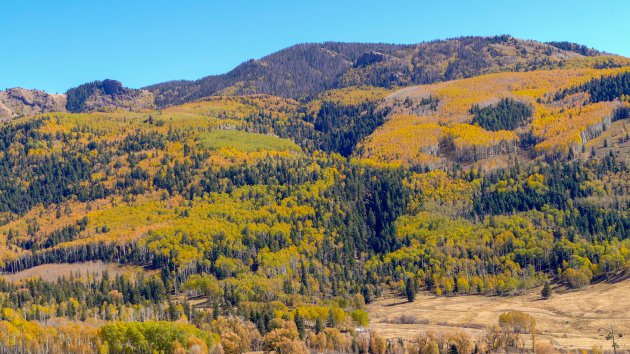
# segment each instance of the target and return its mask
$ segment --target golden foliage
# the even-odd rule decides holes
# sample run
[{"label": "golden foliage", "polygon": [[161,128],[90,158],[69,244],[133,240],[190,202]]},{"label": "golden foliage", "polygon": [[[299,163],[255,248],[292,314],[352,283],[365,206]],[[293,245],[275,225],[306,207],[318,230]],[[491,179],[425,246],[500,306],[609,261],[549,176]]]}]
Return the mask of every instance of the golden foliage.
[{"label": "golden foliage", "polygon": [[[496,103],[503,98],[509,98],[532,105],[535,110],[530,128],[540,141],[535,149],[541,153],[567,152],[570,147],[583,144],[590,135],[589,130],[600,125],[612,112],[617,103],[599,103],[582,106],[573,101],[565,102],[552,102],[551,97],[560,90],[584,83],[593,78],[629,71],[628,67],[613,69],[594,69],[590,68],[543,70],[528,72],[508,72],[491,74],[465,79],[404,88],[386,97],[386,105],[393,110],[388,121],[360,144],[357,156],[369,161],[396,162],[406,165],[421,165],[438,166],[448,152],[442,154],[439,144],[446,137],[452,137],[459,154],[475,148],[492,149],[491,153],[482,154],[479,158],[487,158],[499,153],[513,152],[513,147],[519,140],[515,133],[506,131],[492,132],[468,124],[473,119],[470,110],[473,105],[486,106]],[[435,110],[416,103],[429,97],[439,100]],[[578,100],[581,104],[585,97]]]},{"label": "golden foliage", "polygon": [[321,94],[315,99],[311,101],[307,104],[307,111],[312,114],[316,114],[319,110],[323,102],[330,102],[338,105],[351,106],[357,106],[363,103],[377,101],[381,100],[393,92],[393,90],[379,87],[365,86],[352,86],[326,91]]}]

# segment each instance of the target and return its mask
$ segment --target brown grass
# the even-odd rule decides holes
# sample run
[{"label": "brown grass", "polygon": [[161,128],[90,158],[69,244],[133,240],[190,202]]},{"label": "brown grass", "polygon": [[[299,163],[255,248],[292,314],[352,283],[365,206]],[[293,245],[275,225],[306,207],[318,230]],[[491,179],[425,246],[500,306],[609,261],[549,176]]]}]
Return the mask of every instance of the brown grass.
[{"label": "brown grass", "polygon": [[[608,350],[612,344],[605,338],[611,325],[624,336],[616,339],[621,349],[630,349],[630,303],[628,295],[630,290],[630,281],[626,280],[614,284],[606,283],[595,284],[583,290],[561,293],[562,289],[557,289],[550,300],[540,300],[540,287],[525,295],[509,297],[465,296],[453,297],[437,297],[424,292],[417,295],[415,302],[411,303],[402,298],[387,298],[376,301],[368,306],[370,317],[370,328],[377,331],[387,338],[394,338],[398,337],[409,340],[429,330],[437,332],[462,330],[476,338],[482,335],[486,326],[497,324],[499,315],[510,310],[524,311],[536,317],[538,333],[537,341],[551,342],[555,347],[564,349],[591,348],[596,345]],[[395,322],[403,315],[414,317],[418,320],[416,324],[400,324]]]},{"label": "brown grass", "polygon": [[[595,149],[596,156],[600,157],[608,155],[611,151],[626,163],[630,163],[630,140],[625,140],[626,135],[630,132],[630,122],[628,119],[624,119],[613,122],[609,128],[602,134],[598,137],[591,140],[586,143],[585,152],[580,155],[584,159],[588,159],[591,155],[592,149]],[[606,139],[608,143],[606,147],[604,142]]]},{"label": "brown grass", "polygon": [[118,275],[128,273],[132,274],[141,271],[141,267],[121,266],[117,264],[109,263],[105,263],[101,261],[89,261],[91,262],[71,263],[49,264],[42,265],[27,269],[17,273],[0,275],[0,277],[8,281],[16,282],[31,278],[41,278],[46,281],[55,281],[62,277],[68,278],[71,274],[77,276],[77,271],[81,278],[85,278],[92,276],[99,280],[104,270],[109,273],[110,279]]}]

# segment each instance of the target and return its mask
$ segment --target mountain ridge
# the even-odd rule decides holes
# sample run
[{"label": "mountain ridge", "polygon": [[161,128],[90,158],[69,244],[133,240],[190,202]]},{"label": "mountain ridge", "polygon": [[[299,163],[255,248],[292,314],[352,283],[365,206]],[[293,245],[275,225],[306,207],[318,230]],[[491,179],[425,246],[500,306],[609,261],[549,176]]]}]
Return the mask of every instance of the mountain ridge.
[{"label": "mountain ridge", "polygon": [[[156,94],[156,105],[161,106],[180,104],[211,95],[264,93],[289,98],[302,98],[313,95],[328,89],[360,85],[391,87],[431,83],[469,77],[499,71],[527,71],[536,69],[561,67],[573,60],[596,56],[606,57],[610,55],[580,45],[567,42],[556,42],[544,43],[531,40],[521,40],[508,35],[488,37],[463,37],[410,44],[360,43],[327,42],[297,44],[260,58],[244,62],[225,74],[208,76],[195,80],[176,80],[143,87]],[[365,65],[357,65],[359,59],[370,53],[378,53],[382,59]],[[308,57],[310,61],[303,61],[304,57]]]},{"label": "mountain ridge", "polygon": [[[0,91],[0,118],[7,119],[24,115],[57,111],[86,112],[121,108],[135,110],[154,107],[164,107],[191,102],[208,96],[227,95],[268,94],[281,97],[299,99],[313,96],[330,89],[364,85],[389,88],[432,83],[470,77],[500,71],[527,71],[544,68],[552,69],[569,65],[590,65],[602,67],[616,67],[628,62],[625,57],[604,53],[578,44],[567,42],[542,42],[518,39],[508,35],[493,36],[468,36],[408,44],[342,42],[302,43],[293,45],[260,58],[247,60],[226,73],[206,76],[196,80],[174,80],[151,85],[138,89],[125,89],[125,95],[106,95],[99,87],[93,97],[85,97],[78,107],[65,107],[75,100],[56,105],[46,104],[46,97],[55,97],[62,102],[64,94],[55,96],[38,90],[23,90],[21,97],[32,96],[40,97],[35,109],[20,105],[19,100],[10,100],[8,91]],[[65,95],[90,86],[102,81],[94,81],[69,89]],[[600,62],[590,63],[589,58],[603,58]],[[80,106],[87,101],[86,107]]]}]

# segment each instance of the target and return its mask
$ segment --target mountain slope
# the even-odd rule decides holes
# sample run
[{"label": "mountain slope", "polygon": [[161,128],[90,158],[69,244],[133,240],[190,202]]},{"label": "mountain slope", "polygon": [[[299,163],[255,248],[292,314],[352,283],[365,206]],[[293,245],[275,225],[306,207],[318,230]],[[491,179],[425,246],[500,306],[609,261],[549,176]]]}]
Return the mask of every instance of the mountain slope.
[{"label": "mountain slope", "polygon": [[67,98],[66,109],[71,112],[84,112],[113,110],[121,108],[135,111],[146,108],[152,108],[154,99],[153,95],[149,92],[145,90],[138,90],[126,88],[119,81],[106,79],[107,80],[90,82],[68,90],[66,94]]},{"label": "mountain slope", "polygon": [[[438,303],[443,296],[479,295],[491,303],[550,284],[557,295],[561,289],[577,290],[598,282],[618,282],[618,287],[630,287],[630,172],[629,161],[630,67],[604,68],[623,64],[626,59],[586,51],[581,47],[560,43],[553,46],[500,37],[459,39],[411,46],[323,44],[302,46],[298,57],[291,48],[272,60],[244,64],[232,77],[233,83],[212,79],[219,95],[205,97],[201,85],[179,88],[170,98],[189,102],[158,109],[144,106],[155,93],[127,89],[114,80],[92,82],[68,91],[67,108],[78,112],[49,112],[0,123],[0,352],[191,352],[200,353],[285,352],[385,353],[387,342],[377,334],[354,329],[369,326],[368,304],[383,297],[405,298],[403,307],[412,307],[418,291],[430,292]],[[526,336],[522,322],[532,323],[530,315],[518,313],[494,314],[487,322],[502,325],[484,329],[477,341],[481,352],[522,350],[510,346]],[[448,323],[428,323],[439,331],[413,343],[391,340],[392,352],[425,352],[414,345],[424,342],[434,351],[473,353],[472,338],[441,333]],[[264,94],[233,95],[246,91],[316,92],[301,100]],[[386,321],[423,326],[409,313]],[[614,299],[598,299],[602,307],[613,308]],[[461,296],[462,307],[475,297]],[[416,86],[411,82],[440,81]],[[528,309],[536,319],[542,314]]]},{"label": "mountain slope", "polygon": [[407,46],[384,44],[339,43],[324,43],[322,44],[299,44],[270,55],[258,60],[252,60],[245,62],[226,74],[206,77],[195,81],[174,81],[150,86],[145,88],[156,93],[156,103],[160,106],[179,104],[207,96],[221,94],[239,94],[264,93],[287,97],[295,98],[320,92],[334,87],[337,78],[354,65],[355,61],[368,51],[376,51],[391,55]]},{"label": "mountain slope", "polygon": [[[459,163],[467,164],[491,162],[505,165],[507,156],[514,155],[529,159],[539,156],[575,156],[588,141],[602,134],[619,117],[616,111],[620,109],[625,92],[612,92],[609,97],[595,101],[590,95],[577,89],[594,78],[605,77],[609,78],[628,72],[628,67],[614,69],[564,69],[498,73],[427,85],[411,86],[398,90],[390,95],[379,105],[389,112],[387,122],[362,141],[355,154],[370,161],[390,163],[401,163],[408,166],[428,166],[435,167]],[[492,131],[479,124],[475,113],[480,107],[501,117],[506,117],[511,113],[499,103],[507,99],[515,102],[514,107],[528,107],[528,116],[523,118],[523,122],[514,128],[505,127]],[[609,86],[614,87],[621,86],[613,81]]]},{"label": "mountain slope", "polygon": [[[316,94],[328,89],[359,85],[389,87],[431,83],[469,77],[487,73],[505,71],[526,71],[544,68],[554,68],[568,66],[618,66],[625,62],[623,58],[607,55],[591,50],[578,50],[581,46],[555,43],[549,44],[517,39],[506,35],[493,37],[466,37],[408,45],[349,43],[300,44],[269,55],[259,60],[249,60],[226,74],[206,77],[195,81],[174,81],[153,85],[145,88],[156,94],[157,106],[180,104],[210,95],[263,93],[292,98],[299,98]],[[593,57],[602,59],[598,65]]]},{"label": "mountain slope", "polygon": [[574,67],[602,68],[623,66],[630,63],[627,58],[601,53],[583,46],[566,42],[551,42],[547,44],[504,35],[492,37],[465,37],[406,45],[375,43],[340,43],[332,42],[295,45],[259,59],[245,62],[226,74],[210,76],[194,81],[172,81],[149,86],[142,90],[127,89],[115,80],[93,81],[68,90],[66,94],[70,96],[64,110],[64,95],[50,95],[40,91],[13,89],[0,93],[0,117],[10,117],[56,111],[86,112],[121,108],[135,110],[181,104],[194,101],[204,97],[222,95],[268,94],[288,98],[302,98],[315,95],[330,89],[364,85],[388,88],[431,83],[466,78],[488,73]]},{"label": "mountain slope", "polygon": [[118,80],[107,80],[90,82],[68,90],[65,94],[50,94],[44,91],[19,88],[12,88],[5,91],[0,91],[0,120],[53,112],[77,112],[110,111],[121,109],[136,111],[154,107],[154,96],[150,91],[130,89],[123,86]]},{"label": "mountain slope", "polygon": [[38,90],[31,90],[20,88],[12,88],[5,91],[0,91],[0,120],[4,120],[17,117],[24,116],[33,115],[46,112],[57,111],[64,111],[66,102],[65,95],[57,94],[51,94]]},{"label": "mountain slope", "polygon": [[[440,295],[511,295],[551,281],[577,289],[603,278],[621,276],[630,263],[629,170],[617,153],[591,156],[583,160],[525,163],[489,173],[481,169],[420,172],[405,168],[377,168],[321,150],[299,149],[295,143],[312,140],[314,146],[349,146],[337,142],[356,138],[329,121],[337,114],[364,126],[362,109],[424,88],[413,87],[397,92],[372,88],[330,90],[309,103],[269,96],[214,97],[160,110],[46,114],[16,119],[0,126],[0,142],[5,152],[0,158],[0,268],[13,274],[0,281],[0,295],[5,296],[4,318],[52,324],[68,319],[82,331],[97,326],[104,329],[87,342],[94,346],[115,341],[117,336],[105,330],[109,325],[132,326],[138,318],[165,322],[166,329],[185,322],[220,336],[221,344],[228,348],[230,337],[248,349],[261,349],[258,338],[265,336],[269,342],[277,329],[292,326],[297,313],[306,318],[305,333],[315,334],[324,326],[346,344],[358,339],[349,329],[367,325],[364,303],[387,294],[405,294],[419,287]],[[467,121],[468,100],[464,106],[445,95],[436,108]],[[35,267],[43,273],[64,269],[65,281],[28,279],[22,271]],[[556,72],[489,74],[476,82],[512,75],[523,77],[529,84]],[[118,274],[86,275],[93,261],[105,262],[104,270],[123,265]],[[458,86],[479,90],[467,79],[434,85],[439,87]],[[568,71],[566,85],[583,83],[588,77]],[[226,321],[237,321],[248,329],[238,331]],[[505,87],[484,93],[501,97]],[[34,348],[43,344],[17,337]],[[12,345],[0,335],[0,345]],[[543,98],[547,92],[532,90]]]}]

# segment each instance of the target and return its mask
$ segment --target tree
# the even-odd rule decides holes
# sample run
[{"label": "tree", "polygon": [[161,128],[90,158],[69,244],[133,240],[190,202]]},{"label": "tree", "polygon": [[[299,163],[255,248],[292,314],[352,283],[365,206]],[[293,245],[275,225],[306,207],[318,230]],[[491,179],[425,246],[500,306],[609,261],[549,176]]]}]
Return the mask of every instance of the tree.
[{"label": "tree", "polygon": [[212,317],[214,320],[218,319],[219,315],[219,305],[218,301],[215,301],[213,304]]},{"label": "tree", "polygon": [[303,339],[305,338],[305,322],[304,318],[300,315],[298,309],[295,310],[294,321],[300,338]]},{"label": "tree", "polygon": [[387,343],[385,339],[376,332],[371,332],[370,335],[370,340],[369,344],[370,348],[370,352],[376,354],[384,354],[386,351]]},{"label": "tree", "polygon": [[326,327],[332,328],[336,327],[336,323],[333,311],[334,310],[330,309],[327,316],[326,323]]},{"label": "tree", "polygon": [[324,321],[319,317],[316,318],[315,327],[315,332],[318,334],[322,332],[325,328]]},{"label": "tree", "polygon": [[502,313],[499,317],[499,324],[502,330],[513,336],[509,341],[511,345],[515,344],[519,334],[527,333],[531,334],[532,342],[532,347],[535,347],[536,321],[534,317],[526,313],[518,311],[508,311],[510,312]]},{"label": "tree", "polygon": [[549,282],[545,282],[541,292],[541,295],[543,299],[549,299],[552,295],[552,290],[550,286]]},{"label": "tree", "polygon": [[613,327],[611,325],[610,330],[606,337],[607,340],[612,340],[612,344],[613,352],[616,354],[616,351],[619,346],[616,342],[615,339],[615,332]]},{"label": "tree", "polygon": [[417,286],[415,281],[410,277],[411,278],[407,278],[405,288],[405,293],[408,301],[411,302],[415,301],[415,298],[417,290]]},{"label": "tree", "polygon": [[509,130],[514,130],[531,116],[534,110],[529,105],[507,98],[500,101],[497,105],[481,108],[477,105],[473,106],[469,112],[474,115],[474,117],[471,124],[477,124],[483,128],[490,131]]},{"label": "tree", "polygon": [[575,289],[582,288],[590,284],[590,280],[593,274],[590,274],[590,270],[582,268],[578,269],[571,268],[567,268],[563,273],[562,278],[567,282],[570,287]]},{"label": "tree", "polygon": [[263,350],[268,353],[273,352],[281,354],[299,353],[297,354],[307,353],[308,351],[303,342],[297,340],[295,330],[281,328],[272,331],[265,335],[263,339]]}]

